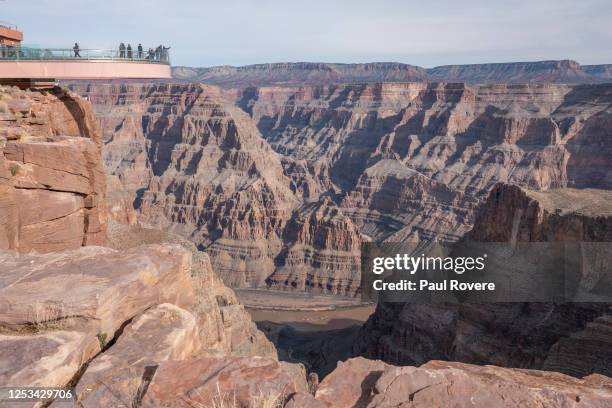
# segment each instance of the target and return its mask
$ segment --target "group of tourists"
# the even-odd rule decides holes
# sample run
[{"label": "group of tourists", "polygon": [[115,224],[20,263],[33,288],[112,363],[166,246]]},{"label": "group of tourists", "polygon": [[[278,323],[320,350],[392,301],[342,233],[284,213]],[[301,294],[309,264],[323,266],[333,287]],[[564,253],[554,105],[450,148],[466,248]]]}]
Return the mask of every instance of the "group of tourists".
[{"label": "group of tourists", "polygon": [[122,42],[119,46],[119,58],[124,58],[131,59],[135,58],[140,59],[167,61],[169,60],[169,55],[168,50],[171,48],[160,45],[156,49],[149,48],[145,56],[144,50],[141,44],[139,43],[135,51],[129,43],[126,45]]},{"label": "group of tourists", "polygon": [[[169,61],[169,55],[168,50],[171,48],[160,45],[156,49],[149,48],[145,56],[143,46],[139,43],[135,50],[128,42],[127,47],[123,42],[119,44],[118,53],[119,58],[134,59],[141,59],[165,61]],[[81,58],[79,45],[76,42],[73,47],[74,54],[74,58]]]},{"label": "group of tourists", "polygon": [[4,44],[0,44],[0,58],[4,59],[5,58],[14,58],[18,56],[19,52],[19,47],[17,47],[10,45]]}]

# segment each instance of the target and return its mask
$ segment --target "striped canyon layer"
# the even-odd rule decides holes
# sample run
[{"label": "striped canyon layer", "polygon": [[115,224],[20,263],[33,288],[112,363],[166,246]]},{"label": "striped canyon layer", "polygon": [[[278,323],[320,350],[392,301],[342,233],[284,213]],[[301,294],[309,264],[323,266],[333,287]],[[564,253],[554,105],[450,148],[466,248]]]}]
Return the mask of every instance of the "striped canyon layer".
[{"label": "striped canyon layer", "polygon": [[612,126],[612,85],[510,84],[475,85],[421,82],[290,87],[219,88],[206,84],[74,85],[76,90],[90,99],[103,128],[103,155],[108,178],[109,213],[117,220],[167,229],[183,235],[210,254],[214,267],[227,284],[236,287],[267,287],[348,295],[357,293],[359,285],[359,247],[363,241],[432,240],[456,241],[473,227],[477,208],[497,183],[504,182],[539,191],[568,187],[608,189],[612,187],[612,145],[609,130]]}]

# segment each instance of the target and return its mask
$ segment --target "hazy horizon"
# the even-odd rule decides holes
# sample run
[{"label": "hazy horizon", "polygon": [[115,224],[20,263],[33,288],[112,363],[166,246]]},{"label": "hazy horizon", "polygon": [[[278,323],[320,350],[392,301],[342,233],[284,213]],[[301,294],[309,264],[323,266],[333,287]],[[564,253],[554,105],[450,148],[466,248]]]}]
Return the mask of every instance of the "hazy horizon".
[{"label": "hazy horizon", "polygon": [[611,63],[612,26],[609,22],[612,15],[612,3],[604,0],[586,0],[580,3],[568,0],[545,0],[539,1],[513,0],[494,4],[490,1],[467,1],[462,4],[448,0],[433,0],[425,4],[417,1],[384,0],[375,4],[361,0],[328,2],[320,0],[289,3],[276,0],[261,0],[256,3],[234,0],[219,2],[187,0],[170,3],[166,1],[124,1],[30,0],[26,3],[13,0],[0,1],[0,19],[18,26],[24,33],[24,43],[49,47],[70,48],[75,41],[83,48],[115,48],[122,41],[136,46],[140,41],[146,48],[162,44],[170,46],[173,65],[196,67],[286,62],[360,63],[367,62],[399,62],[428,68],[445,65],[572,59],[584,65]]}]

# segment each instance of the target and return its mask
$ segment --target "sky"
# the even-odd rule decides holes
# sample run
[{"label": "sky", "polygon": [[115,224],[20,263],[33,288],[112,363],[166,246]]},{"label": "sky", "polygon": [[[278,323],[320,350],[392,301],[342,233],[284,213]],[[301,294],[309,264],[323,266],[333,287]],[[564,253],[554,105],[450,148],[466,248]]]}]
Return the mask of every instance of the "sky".
[{"label": "sky", "polygon": [[24,34],[24,43],[49,47],[70,48],[75,41],[85,48],[101,49],[116,48],[121,41],[135,45],[141,42],[146,49],[161,44],[169,46],[173,65],[195,66],[236,65],[275,62],[354,62],[393,61],[428,67],[451,64],[572,59],[584,64],[612,63],[612,1],[608,0],[369,0],[172,0],[0,0],[0,20],[17,25]]}]

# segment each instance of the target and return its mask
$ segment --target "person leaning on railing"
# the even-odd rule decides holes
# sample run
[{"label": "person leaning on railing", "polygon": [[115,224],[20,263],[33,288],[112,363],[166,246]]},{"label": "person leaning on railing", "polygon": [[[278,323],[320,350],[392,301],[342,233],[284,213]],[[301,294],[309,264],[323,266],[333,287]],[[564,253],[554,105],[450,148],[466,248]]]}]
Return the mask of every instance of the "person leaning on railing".
[{"label": "person leaning on railing", "polygon": [[168,47],[162,46],[162,48],[161,57],[162,61],[167,61],[169,60],[168,55],[168,50],[172,47]]},{"label": "person leaning on railing", "polygon": [[14,53],[12,49],[14,48],[5,44],[0,44],[0,54],[1,58],[10,58]]}]

